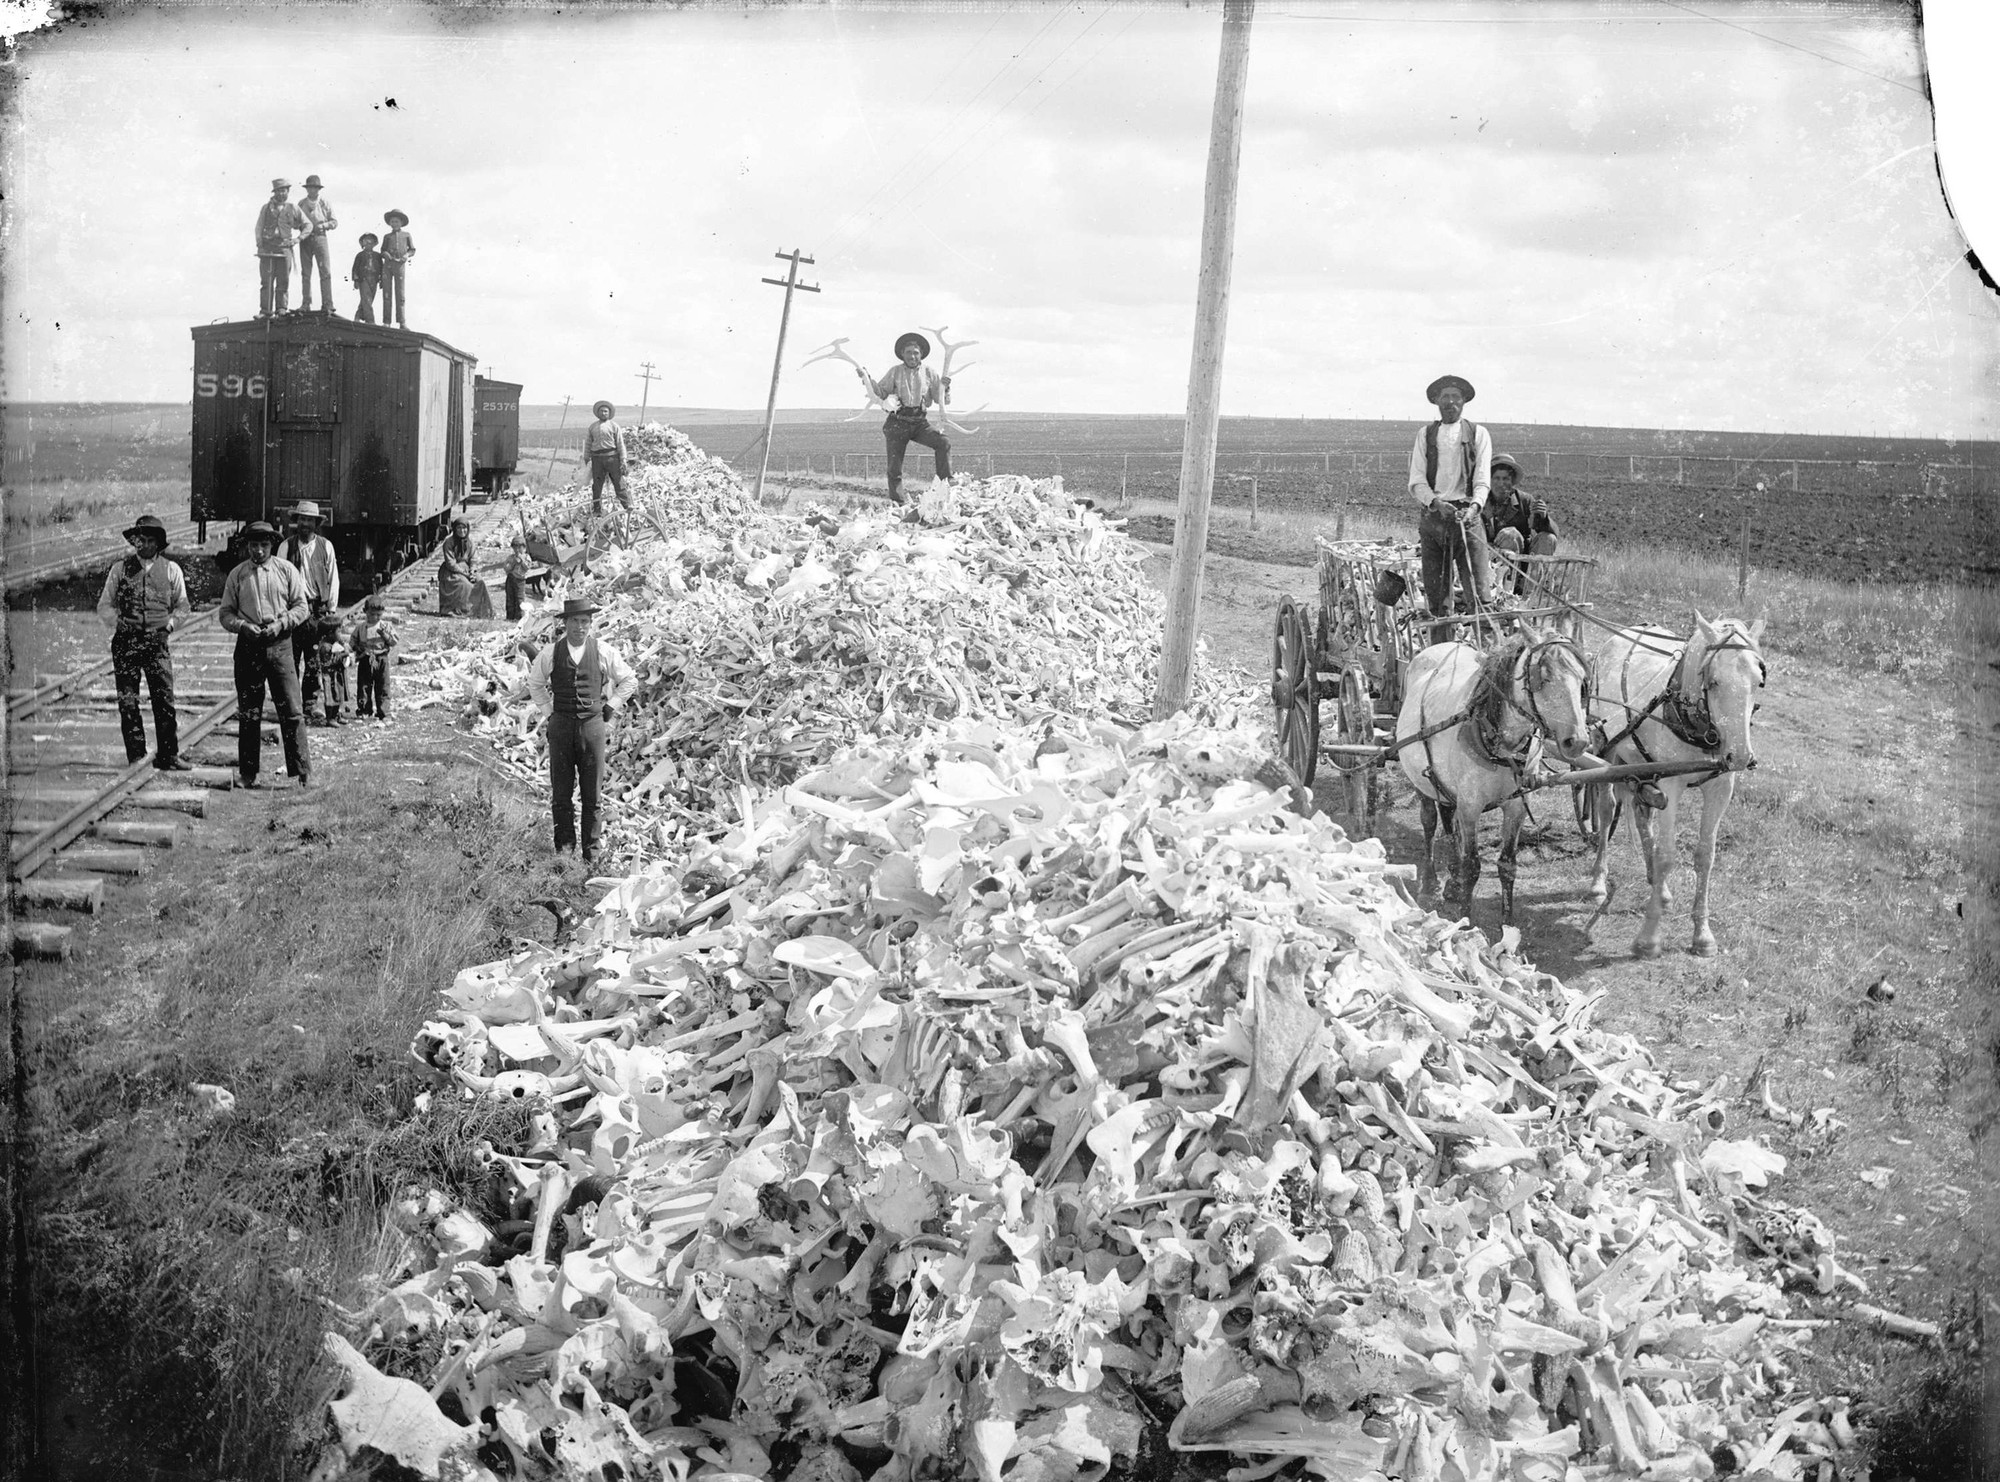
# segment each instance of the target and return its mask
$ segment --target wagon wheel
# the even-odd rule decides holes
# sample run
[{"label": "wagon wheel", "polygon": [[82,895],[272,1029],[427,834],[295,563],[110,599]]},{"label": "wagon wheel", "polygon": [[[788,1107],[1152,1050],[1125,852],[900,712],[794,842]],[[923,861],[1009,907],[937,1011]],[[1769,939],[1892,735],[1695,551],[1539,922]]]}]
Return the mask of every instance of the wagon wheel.
[{"label": "wagon wheel", "polygon": [[1317,652],[1313,650],[1305,610],[1289,598],[1280,599],[1273,638],[1272,689],[1279,752],[1305,787],[1311,787],[1316,770],[1320,732]]},{"label": "wagon wheel", "polygon": [[[1376,747],[1374,699],[1369,690],[1366,674],[1359,666],[1349,665],[1342,669],[1335,697],[1340,741],[1349,745]],[[1350,754],[1342,766],[1347,789],[1348,811],[1353,817],[1356,838],[1372,835],[1379,804],[1382,758],[1372,760]]]}]

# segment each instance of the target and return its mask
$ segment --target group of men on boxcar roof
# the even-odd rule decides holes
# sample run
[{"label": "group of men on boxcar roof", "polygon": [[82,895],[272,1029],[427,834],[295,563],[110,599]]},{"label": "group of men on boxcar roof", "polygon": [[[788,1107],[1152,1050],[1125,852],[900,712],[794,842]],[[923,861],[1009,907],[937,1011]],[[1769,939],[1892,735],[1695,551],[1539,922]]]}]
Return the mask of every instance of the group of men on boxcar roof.
[{"label": "group of men on boxcar roof", "polygon": [[[294,246],[298,254],[301,312],[312,312],[315,268],[317,272],[322,312],[333,313],[330,234],[338,225],[319,175],[306,176],[304,199],[294,204],[290,199],[292,183],[283,177],[272,180],[271,195],[257,213],[253,235],[260,272],[260,318],[288,312],[290,278]],[[383,293],[382,323],[406,326],[406,266],[416,253],[407,214],[396,208],[384,213],[387,237],[362,233],[349,276],[359,296],[355,319],[364,323],[375,323],[374,301],[378,287]]]}]

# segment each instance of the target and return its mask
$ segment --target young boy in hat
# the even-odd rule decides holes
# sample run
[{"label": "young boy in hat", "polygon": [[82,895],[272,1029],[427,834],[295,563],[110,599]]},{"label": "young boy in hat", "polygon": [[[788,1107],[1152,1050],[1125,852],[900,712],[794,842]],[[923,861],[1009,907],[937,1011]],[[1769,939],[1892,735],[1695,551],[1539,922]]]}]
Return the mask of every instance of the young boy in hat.
[{"label": "young boy in hat", "polygon": [[[1490,492],[1491,438],[1486,429],[1463,419],[1463,408],[1476,395],[1471,382],[1449,373],[1432,382],[1425,393],[1440,415],[1417,432],[1409,469],[1409,488],[1422,508],[1419,526],[1420,569],[1427,606],[1434,619],[1450,617],[1454,574],[1463,582],[1468,573],[1480,607],[1491,605],[1490,560],[1480,513]],[[1430,641],[1445,642],[1456,636],[1453,623],[1434,623]]]},{"label": "young boy in hat", "polygon": [[329,726],[342,726],[346,724],[344,711],[349,702],[349,670],[350,642],[341,633],[337,624],[328,624],[322,631],[318,644],[318,665],[322,686],[325,723]]},{"label": "young boy in hat", "polygon": [[365,600],[363,616],[351,635],[350,646],[356,659],[357,677],[356,711],[359,717],[373,717],[379,724],[390,721],[390,667],[397,638],[394,623],[386,617],[385,602],[380,594],[372,594]]},{"label": "young boy in hat", "polygon": [[188,771],[191,765],[179,756],[174,684],[168,641],[171,631],[191,613],[181,567],[165,558],[168,534],[159,517],[147,513],[123,533],[134,552],[109,569],[96,611],[109,630],[121,731],[130,763],[138,762],[147,754],[139,693],[142,676],[149,691],[156,732],[155,768],[164,771]]},{"label": "young boy in hat", "polygon": [[382,242],[384,300],[382,318],[384,325],[394,322],[398,327],[405,327],[406,294],[405,267],[415,254],[413,239],[406,229],[409,219],[402,211],[393,209],[385,213],[384,220],[391,229]]},{"label": "young boy in hat", "polygon": [[592,406],[596,420],[585,432],[584,450],[591,469],[593,516],[602,514],[601,494],[604,483],[609,480],[621,505],[628,511],[633,507],[625,484],[627,449],[624,429],[615,421],[615,407],[607,400],[599,400]]},{"label": "young boy in hat", "polygon": [[518,532],[512,537],[510,554],[504,566],[505,617],[512,622],[522,619],[527,576],[533,565],[528,553],[526,537]]},{"label": "young boy in hat", "polygon": [[[1557,528],[1546,506],[1534,496],[1518,488],[1521,471],[1518,462],[1508,454],[1495,454],[1491,460],[1491,489],[1481,515],[1485,534],[1491,550],[1518,555],[1554,556],[1557,544]],[[1524,590],[1527,578],[1526,567],[1518,567],[1511,586],[1516,595]]]},{"label": "young boy in hat", "polygon": [[311,312],[313,305],[313,268],[317,265],[322,311],[330,313],[333,309],[330,266],[330,234],[338,225],[329,203],[321,198],[322,180],[314,173],[304,181],[305,197],[296,207],[307,223],[307,229],[301,237],[299,245],[301,312]]},{"label": "young boy in hat", "polygon": [[870,387],[890,408],[884,424],[888,490],[891,501],[902,502],[901,479],[906,447],[913,442],[932,448],[936,478],[948,482],[951,477],[949,440],[927,421],[926,408],[930,405],[944,406],[949,402],[950,382],[922,364],[931,350],[927,337],[913,331],[900,336],[895,343],[895,353],[899,363]]},{"label": "young boy in hat", "polygon": [[383,276],[384,260],[382,253],[377,250],[378,236],[372,232],[362,234],[359,240],[360,249],[354,257],[350,270],[350,279],[360,296],[355,318],[358,323],[376,323],[375,298]]},{"label": "young boy in hat", "polygon": [[576,793],[581,793],[582,856],[586,864],[594,862],[598,836],[598,798],[606,751],[606,728],[616,711],[636,692],[638,679],[620,653],[591,634],[592,615],[599,609],[586,598],[567,599],[562,610],[563,633],[544,646],[531,665],[528,682],[531,695],[544,719],[548,746],[555,848],[559,854],[577,847]]}]

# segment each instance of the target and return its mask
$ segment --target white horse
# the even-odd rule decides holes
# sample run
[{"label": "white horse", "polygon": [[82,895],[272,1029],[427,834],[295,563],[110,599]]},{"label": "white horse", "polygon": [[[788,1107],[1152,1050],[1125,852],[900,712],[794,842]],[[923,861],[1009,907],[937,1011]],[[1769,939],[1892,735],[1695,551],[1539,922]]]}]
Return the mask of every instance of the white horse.
[{"label": "white horse", "polygon": [[1518,839],[1526,811],[1522,773],[1534,764],[1544,737],[1570,762],[1584,753],[1588,731],[1589,660],[1572,640],[1526,626],[1490,653],[1454,641],[1425,648],[1411,663],[1397,726],[1398,762],[1420,796],[1424,841],[1419,890],[1429,893],[1437,886],[1432,844],[1439,820],[1456,839],[1445,900],[1467,913],[1481,868],[1478,838],[1480,816],[1495,805],[1504,809],[1498,865],[1504,920],[1512,920]]},{"label": "white horse", "polygon": [[1709,620],[1695,613],[1693,635],[1685,640],[1659,627],[1617,631],[1599,661],[1606,680],[1592,707],[1604,734],[1596,752],[1611,764],[1714,761],[1714,772],[1662,777],[1652,784],[1664,799],[1663,807],[1646,807],[1629,784],[1616,784],[1617,807],[1602,786],[1594,790],[1596,857],[1590,895],[1601,906],[1609,901],[1608,846],[1620,812],[1629,801],[1651,886],[1650,900],[1632,951],[1645,958],[1659,955],[1663,908],[1672,901],[1669,878],[1676,865],[1677,804],[1689,788],[1699,789],[1703,811],[1695,859],[1692,952],[1706,957],[1718,949],[1709,921],[1709,887],[1719,825],[1733,795],[1737,774],[1757,764],[1751,742],[1751,718],[1767,674],[1759,646],[1765,624],[1762,619],[1747,625],[1736,619]]}]

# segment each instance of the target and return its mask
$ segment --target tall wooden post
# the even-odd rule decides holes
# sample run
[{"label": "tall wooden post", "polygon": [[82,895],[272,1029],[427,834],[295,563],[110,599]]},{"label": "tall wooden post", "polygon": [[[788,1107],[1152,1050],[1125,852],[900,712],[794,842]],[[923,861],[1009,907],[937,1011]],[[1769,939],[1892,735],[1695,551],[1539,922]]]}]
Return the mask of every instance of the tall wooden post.
[{"label": "tall wooden post", "polygon": [[789,262],[787,278],[783,280],[764,278],[762,282],[785,288],[785,295],[762,440],[763,448],[753,501],[761,503],[766,474],[768,470],[783,350],[788,326],[790,309],[794,290],[819,293],[819,286],[802,284],[798,280],[798,269],[801,263],[810,265],[815,261],[796,248],[790,253],[778,252],[773,255]]},{"label": "tall wooden post", "polygon": [[1226,0],[1206,172],[1201,254],[1173,565],[1169,584],[1160,678],[1154,706],[1155,717],[1164,717],[1184,708],[1191,688],[1218,433],[1222,361],[1226,330],[1237,199],[1237,183],[1254,0]]},{"label": "tall wooden post", "polygon": [[560,448],[560,434],[566,427],[567,411],[571,403],[571,397],[567,395],[564,398],[563,408],[555,443],[552,447],[548,468],[545,472],[545,480],[552,477],[554,464]]},{"label": "tall wooden post", "polygon": [[642,407],[638,423],[643,427],[649,403],[650,381],[661,378],[656,374],[655,362],[642,362],[642,371],[636,377],[642,379]]}]

